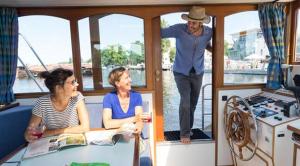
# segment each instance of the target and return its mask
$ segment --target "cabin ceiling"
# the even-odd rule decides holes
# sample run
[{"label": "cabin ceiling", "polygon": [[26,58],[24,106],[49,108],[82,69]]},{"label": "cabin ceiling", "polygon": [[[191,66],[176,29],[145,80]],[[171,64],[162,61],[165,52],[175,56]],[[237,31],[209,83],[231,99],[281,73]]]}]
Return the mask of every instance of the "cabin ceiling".
[{"label": "cabin ceiling", "polygon": [[[55,7],[88,6],[112,6],[135,5],[166,5],[175,4],[173,5],[180,4],[194,4],[192,5],[199,4],[224,4],[241,3],[254,4],[266,2],[272,2],[276,0],[0,0],[0,6],[3,7]],[[278,2],[290,2],[295,0],[278,0]]]}]

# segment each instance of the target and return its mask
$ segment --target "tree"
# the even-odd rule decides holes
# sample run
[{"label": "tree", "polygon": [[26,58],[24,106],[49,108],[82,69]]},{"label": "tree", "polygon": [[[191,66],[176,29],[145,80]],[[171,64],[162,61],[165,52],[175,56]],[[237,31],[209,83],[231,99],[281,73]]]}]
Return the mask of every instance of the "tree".
[{"label": "tree", "polygon": [[227,56],[228,58],[229,54],[229,44],[225,39],[224,44],[224,56]]},{"label": "tree", "polygon": [[145,56],[145,52],[144,43],[143,43],[139,41],[134,41],[136,42],[132,43],[133,47],[135,45],[137,49],[138,50],[133,49],[127,54],[129,54],[128,59],[128,63],[134,65],[141,63],[144,63]]},{"label": "tree", "polygon": [[[164,53],[168,52],[171,46],[171,43],[169,39],[162,39],[161,42],[161,47],[162,53]],[[164,28],[170,26],[166,23],[168,22],[166,21],[163,19],[162,18],[161,24],[161,28]]]},{"label": "tree", "polygon": [[175,47],[172,47],[170,51],[170,62],[173,63],[175,59],[176,49]]},{"label": "tree", "polygon": [[102,50],[101,51],[101,57],[102,63],[104,66],[113,65],[123,66],[124,65],[127,63],[126,53],[121,45],[117,44],[118,45],[111,45],[106,48]]}]

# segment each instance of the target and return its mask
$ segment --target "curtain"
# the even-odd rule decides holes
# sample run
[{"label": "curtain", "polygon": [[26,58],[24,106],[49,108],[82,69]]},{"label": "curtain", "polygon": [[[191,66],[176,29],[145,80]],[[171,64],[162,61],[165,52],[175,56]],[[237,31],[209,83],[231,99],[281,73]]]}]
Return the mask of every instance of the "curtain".
[{"label": "curtain", "polygon": [[283,76],[282,72],[281,65],[284,61],[285,46],[284,42],[285,34],[286,16],[285,9],[285,4],[279,3],[268,3],[264,4],[260,4],[258,7],[259,16],[261,29],[270,54],[270,60],[267,71],[267,83],[266,87],[272,89],[279,89],[283,80]]},{"label": "curtain", "polygon": [[16,74],[17,63],[18,51],[18,18],[16,9],[12,8],[0,8],[0,104],[7,104],[13,102],[15,99],[13,91],[13,85],[15,80]]}]

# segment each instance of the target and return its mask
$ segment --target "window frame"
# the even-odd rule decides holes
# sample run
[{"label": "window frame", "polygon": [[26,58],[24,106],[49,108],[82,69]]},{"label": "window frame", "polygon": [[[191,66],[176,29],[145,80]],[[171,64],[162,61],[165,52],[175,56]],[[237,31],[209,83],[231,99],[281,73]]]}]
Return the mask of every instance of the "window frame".
[{"label": "window frame", "polygon": [[[289,57],[287,61],[289,64],[300,65],[300,61],[296,61],[296,52],[297,36],[297,24],[300,24],[297,20],[298,20],[298,17],[300,17],[300,11],[299,13],[300,7],[300,1],[293,1],[290,6],[291,10],[291,12],[290,27],[288,23],[287,29],[290,29],[290,33],[289,38],[285,41],[288,43],[290,43],[290,49],[288,53]],[[296,35],[294,35],[295,33]]]}]

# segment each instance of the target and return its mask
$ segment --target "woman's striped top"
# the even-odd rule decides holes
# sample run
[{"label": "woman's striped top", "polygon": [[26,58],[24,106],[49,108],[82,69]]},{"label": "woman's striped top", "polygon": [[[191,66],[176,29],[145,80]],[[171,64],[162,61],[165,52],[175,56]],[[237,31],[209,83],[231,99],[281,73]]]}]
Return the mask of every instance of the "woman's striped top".
[{"label": "woman's striped top", "polygon": [[79,125],[79,120],[77,112],[77,106],[78,102],[84,99],[83,95],[79,92],[78,91],[78,95],[74,97],[71,97],[69,102],[65,110],[61,112],[57,111],[53,106],[52,102],[50,98],[50,94],[48,95],[43,96],[39,98],[38,99],[32,111],[33,114],[42,118],[42,123],[45,124],[46,128],[49,129],[58,129],[76,126]]}]

